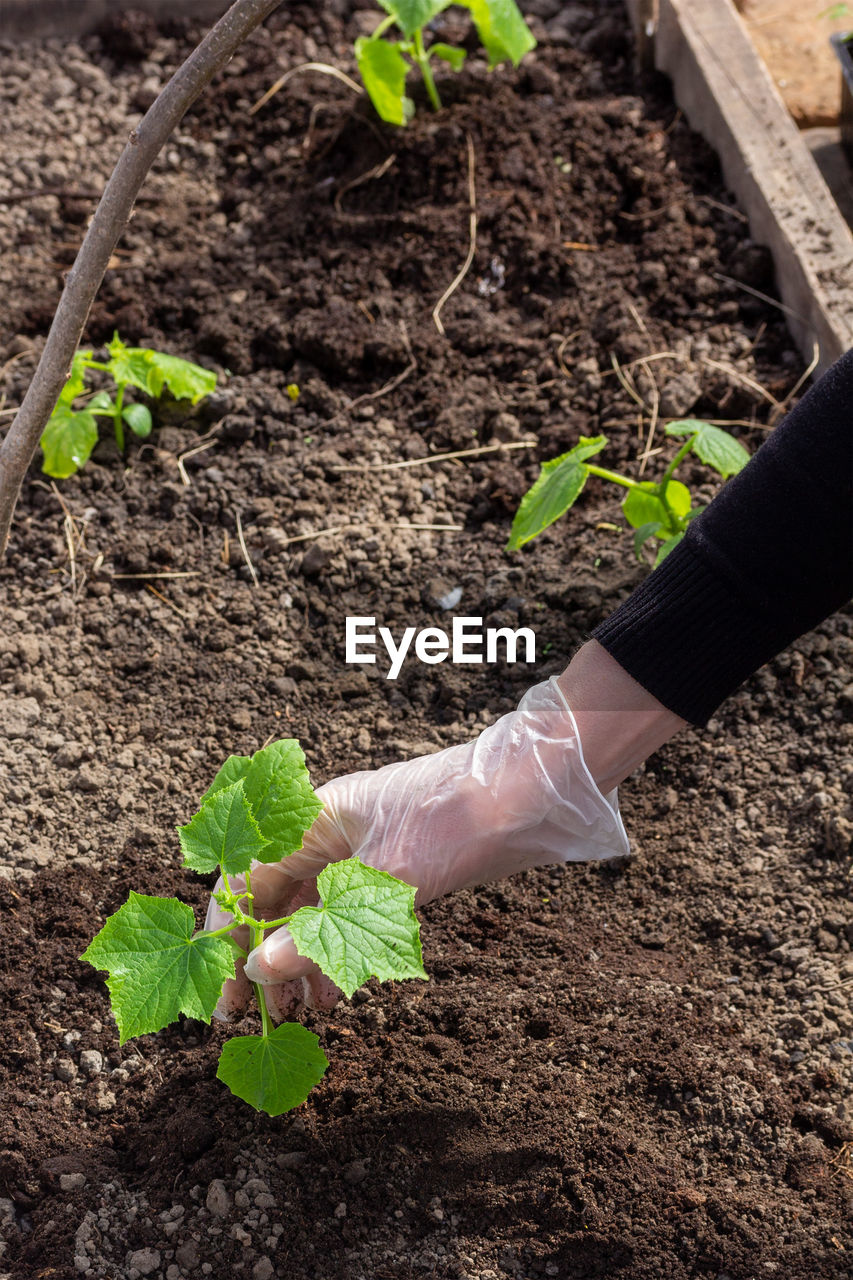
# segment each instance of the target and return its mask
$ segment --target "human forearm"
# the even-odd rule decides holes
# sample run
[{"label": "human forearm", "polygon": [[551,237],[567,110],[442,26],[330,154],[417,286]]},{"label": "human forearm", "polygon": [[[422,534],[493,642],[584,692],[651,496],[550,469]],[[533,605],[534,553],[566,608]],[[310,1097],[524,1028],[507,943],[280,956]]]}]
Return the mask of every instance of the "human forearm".
[{"label": "human forearm", "polygon": [[592,639],[580,649],[557,681],[574,715],[587,767],[602,792],[607,794],[635,770],[642,762],[688,723],[664,706],[625,671],[599,643]]}]

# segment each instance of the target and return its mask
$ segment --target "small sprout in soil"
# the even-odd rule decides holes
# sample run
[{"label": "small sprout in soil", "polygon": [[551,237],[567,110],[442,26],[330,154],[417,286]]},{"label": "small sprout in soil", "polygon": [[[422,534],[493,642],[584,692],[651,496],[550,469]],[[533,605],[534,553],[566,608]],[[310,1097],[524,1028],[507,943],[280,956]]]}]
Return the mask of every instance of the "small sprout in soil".
[{"label": "small sprout in soil", "polygon": [[513,522],[507,550],[517,549],[540,534],[574,505],[590,475],[610,481],[629,490],[621,506],[624,516],[634,531],[634,548],[638,559],[642,560],[641,549],[650,538],[661,542],[654,564],[658,565],[683,538],[690,521],[705,508],[693,505],[689,488],[673,477],[675,470],[691,451],[725,479],[741,471],[751,456],[740,442],[724,430],[698,419],[671,421],[666,428],[667,436],[687,436],[658,482],[639,481],[587,462],[605,447],[608,439],[602,435],[593,438],[581,437],[575,448],[543,465],[538,479],[523,498]]},{"label": "small sprout in soil", "polygon": [[[129,1038],[161,1030],[184,1014],[209,1023],[226,979],[235,978],[235,957],[247,954],[232,936],[239,927],[248,928],[251,949],[261,944],[265,931],[287,925],[300,955],[310,958],[348,997],[369,978],[390,979],[426,978],[414,905],[415,888],[354,858],[328,865],[316,879],[320,907],[302,907],[289,916],[270,921],[254,918],[251,884],[252,866],[281,861],[302,847],[303,837],[323,807],[311,787],[303,754],[297,740],[287,739],[272,743],[250,757],[231,756],[221,768],[191,821],[178,829],[185,866],[203,875],[220,871],[224,887],[214,895],[232,923],[214,930],[196,930],[192,907],[176,899],[131,893],[127,902],[106,921],[81,958],[108,975],[107,983],[122,1045]],[[262,1034],[233,1037],[222,1048],[217,1075],[238,1098],[274,1117],[301,1104],[329,1066],[316,1035],[297,1022],[273,1026],[261,985],[253,985],[261,1014]],[[230,883],[238,875],[246,887]]]},{"label": "small sprout in soil", "polygon": [[[380,118],[394,125],[406,125],[414,113],[414,104],[405,91],[407,76],[414,66],[420,71],[432,108],[438,112],[442,106],[430,62],[434,57],[449,64],[454,71],[460,70],[466,56],[465,50],[440,42],[425,45],[424,32],[429,22],[450,5],[451,0],[379,0],[388,15],[369,37],[361,37],[355,42],[354,51],[364,86]],[[536,42],[514,0],[455,0],[459,5],[469,10],[475,27],[488,56],[491,67],[509,60],[517,66],[524,55],[535,47]],[[382,38],[386,30],[397,27],[402,38],[394,42]]]},{"label": "small sprout in soil", "polygon": [[[85,465],[98,440],[97,417],[111,419],[118,448],[124,453],[126,425],[137,437],[148,438],[153,427],[151,412],[144,404],[126,402],[127,388],[135,388],[157,399],[166,387],[176,399],[189,399],[193,406],[216,389],[216,374],[188,361],[152,349],[127,347],[116,332],[108,347],[109,361],[94,361],[92,349],[80,350],[74,355],[69,376],[39,442],[44,455],[42,472],[57,478],[67,478]],[[105,372],[114,382],[114,392],[103,389],[93,393],[85,384],[86,370]],[[88,392],[89,398],[75,408],[74,403]]]},{"label": "small sprout in soil", "polygon": [[297,383],[289,383],[286,387],[286,393],[290,400],[294,402],[298,400],[300,393],[300,389]]}]

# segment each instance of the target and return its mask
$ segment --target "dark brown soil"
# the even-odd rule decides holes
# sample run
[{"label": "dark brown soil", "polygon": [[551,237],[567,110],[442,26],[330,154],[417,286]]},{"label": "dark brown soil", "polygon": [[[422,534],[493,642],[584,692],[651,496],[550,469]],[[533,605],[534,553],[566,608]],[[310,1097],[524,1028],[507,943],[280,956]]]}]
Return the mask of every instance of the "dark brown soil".
[{"label": "dark brown soil", "polygon": [[[113,333],[202,361],[222,373],[222,390],[194,416],[162,406],[154,438],[122,463],[108,442],[82,476],[52,487],[33,469],[0,578],[1,973],[0,1270],[18,1278],[247,1276],[257,1280],[498,1280],[687,1280],[843,1280],[853,1251],[851,760],[850,614],[835,616],[756,675],[703,732],[685,732],[623,787],[622,804],[635,852],[628,865],[547,869],[435,903],[422,913],[428,983],[366,988],[329,1015],[307,1014],[333,1065],[300,1111],[273,1121],[236,1102],[214,1078],[223,1028],[186,1023],[120,1048],[102,981],[75,957],[130,890],[178,894],[202,911],[208,888],[178,868],[175,832],[225,756],[289,734],[303,741],[315,781],[466,740],[554,670],[642,576],[612,496],[591,484],[573,514],[520,554],[503,552],[512,512],[541,461],[602,430],[609,464],[638,467],[653,409],[725,420],[754,449],[801,375],[779,313],[730,281],[773,290],[766,253],[749,242],[710,153],[679,117],[662,82],[635,80],[620,8],[531,3],[539,50],[520,70],[488,74],[477,58],[405,132],[384,129],[335,81],[299,76],[254,118],[246,111],[283,67],[313,58],[351,69],[348,47],[367,19],[344,4],[289,7],[258,33],[194,110],[152,178],[92,314],[86,340],[96,345]],[[21,397],[92,201],[76,193],[108,173],[117,142],[198,32],[121,20],[80,46],[0,47],[0,90],[13,127],[0,145],[0,229],[9,248],[0,358],[8,404]],[[393,628],[449,623],[439,600],[459,587],[458,613],[537,630],[538,663],[486,668],[406,665],[399,679],[344,664],[344,618],[368,615]],[[434,326],[430,314],[468,250],[466,133],[474,144],[479,222],[474,265]],[[357,468],[523,439],[537,447],[389,470]],[[41,178],[67,194],[1,204]],[[443,38],[467,37],[461,18],[449,15]],[[80,131],[89,141],[88,169],[79,168]]]}]

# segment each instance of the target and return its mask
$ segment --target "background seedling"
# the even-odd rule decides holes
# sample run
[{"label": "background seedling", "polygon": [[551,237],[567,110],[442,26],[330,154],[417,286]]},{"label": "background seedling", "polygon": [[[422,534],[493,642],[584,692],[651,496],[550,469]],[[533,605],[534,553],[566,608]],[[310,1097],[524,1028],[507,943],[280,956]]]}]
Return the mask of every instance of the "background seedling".
[{"label": "background seedling", "polygon": [[[128,347],[116,332],[108,347],[108,362],[94,361],[92,349],[80,350],[74,356],[69,377],[39,441],[44,457],[42,470],[53,477],[66,478],[84,466],[98,440],[97,417],[110,418],[118,447],[123,454],[125,446],[125,426],[142,439],[152,431],[152,414],[146,405],[125,401],[127,388],[136,388],[157,399],[166,387],[176,399],[189,399],[193,406],[214,390],[217,382],[216,374],[190,362],[152,349]],[[87,393],[85,379],[87,370],[99,370],[109,375],[115,384],[114,392],[103,389],[90,394],[82,406],[79,399]]]},{"label": "background seedling", "polygon": [[[431,63],[435,57],[459,71],[466,57],[465,50],[438,41],[426,46],[424,34],[427,23],[450,6],[451,0],[379,0],[388,15],[369,37],[362,37],[355,42],[354,51],[364,86],[379,116],[388,123],[405,126],[414,114],[414,104],[405,91],[407,76],[414,66],[420,71],[433,110],[440,110],[442,105],[436,86]],[[463,7],[468,9],[492,67],[506,61],[516,64],[537,44],[514,0],[456,0]],[[394,42],[384,39],[384,32],[396,27],[401,38]]]},{"label": "background seedling", "polygon": [[538,479],[524,497],[514,519],[507,549],[518,549],[552,524],[574,505],[590,475],[610,481],[629,490],[622,504],[623,515],[634,530],[634,548],[638,558],[645,543],[652,538],[660,542],[655,561],[658,565],[682,539],[690,521],[703,510],[703,506],[693,506],[689,488],[674,478],[674,471],[691,451],[725,479],[740,471],[750,458],[747,450],[729,433],[702,420],[685,419],[670,422],[665,429],[668,436],[687,437],[657,482],[639,481],[588,462],[608,444],[606,436],[582,437],[574,448],[543,465]]},{"label": "background seedling", "polygon": [[[213,896],[232,922],[220,929],[196,931],[192,908],[179,900],[131,893],[127,902],[108,919],[80,959],[108,973],[107,983],[121,1043],[132,1037],[160,1030],[183,1015],[209,1022],[226,980],[235,976],[235,956],[247,956],[233,936],[238,927],[248,928],[251,949],[261,944],[266,931],[287,924],[300,954],[309,958],[349,996],[368,979],[425,978],[414,901],[416,889],[353,858],[326,867],[317,878],[320,907],[302,907],[291,915],[269,921],[254,917],[250,870],[254,864],[280,862],[301,847],[304,835],[322,808],[311,786],[302,752],[297,741],[285,738],[248,757],[231,756],[221,768],[192,820],[178,830],[185,865],[202,875],[220,870],[224,887]],[[262,986],[254,984],[263,1033],[232,1038],[222,1049],[217,1074],[234,1095],[274,1117],[302,1103],[329,1066],[316,1035],[297,1022],[273,1027]],[[231,883],[231,877],[241,877],[244,887]]]}]

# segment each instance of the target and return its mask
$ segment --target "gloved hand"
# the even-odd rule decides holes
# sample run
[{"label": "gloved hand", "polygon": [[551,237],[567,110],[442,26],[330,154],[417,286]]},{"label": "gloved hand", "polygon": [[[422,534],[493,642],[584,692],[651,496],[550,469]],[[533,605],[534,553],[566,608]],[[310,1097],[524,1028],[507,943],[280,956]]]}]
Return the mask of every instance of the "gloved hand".
[{"label": "gloved hand", "polygon": [[[482,732],[476,740],[423,757],[341,777],[317,789],[324,808],[305,837],[303,848],[279,863],[256,866],[251,875],[255,914],[272,920],[306,905],[318,905],[316,877],[326,864],[356,855],[364,862],[417,887],[417,906],[457,889],[499,879],[525,869],[549,863],[606,859],[629,853],[629,844],[619,812],[615,788],[607,797],[600,792],[586,766],[575,719],[555,678],[532,688],[513,711]],[[226,1019],[242,1009],[250,996],[249,980],[263,984],[271,1016],[285,1019],[301,1004],[316,1008],[331,1008],[341,993],[311,962],[299,956],[286,926],[272,932],[249,956],[237,978],[226,983],[217,1013]],[[211,900],[205,928],[226,926],[230,918]]]}]

